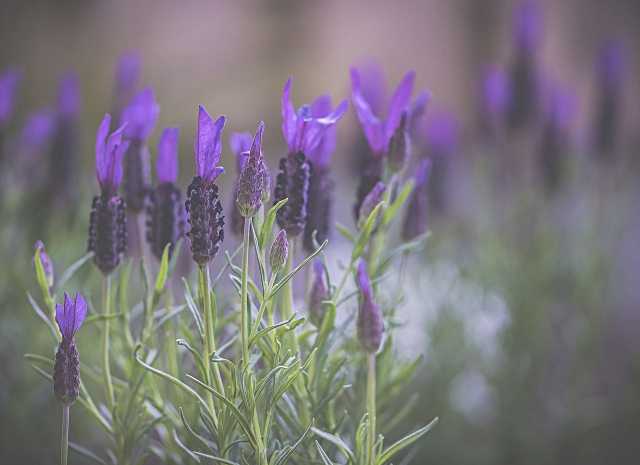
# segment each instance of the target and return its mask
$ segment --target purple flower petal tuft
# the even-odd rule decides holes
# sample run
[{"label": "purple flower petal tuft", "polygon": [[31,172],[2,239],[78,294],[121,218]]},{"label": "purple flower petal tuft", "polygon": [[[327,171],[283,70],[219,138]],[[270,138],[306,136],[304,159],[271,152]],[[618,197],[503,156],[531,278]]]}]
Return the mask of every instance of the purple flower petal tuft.
[{"label": "purple flower petal tuft", "polygon": [[64,304],[56,304],[56,321],[60,329],[64,341],[71,341],[81,326],[87,314],[87,305],[83,296],[79,293],[77,293],[73,301],[65,291],[64,298]]},{"label": "purple flower petal tuft", "polygon": [[159,112],[159,106],[155,99],[152,88],[147,88],[134,96],[129,104],[123,111],[121,119],[121,124],[127,123],[126,134],[128,138],[140,140],[146,140],[154,128],[158,118]]},{"label": "purple flower petal tuft", "polygon": [[222,146],[222,138],[221,136],[226,120],[225,116],[220,116],[215,122],[207,112],[203,105],[199,106],[197,130],[194,149],[196,162],[196,174],[201,177],[208,183],[213,182],[224,170],[224,168],[217,166],[221,158]]},{"label": "purple flower petal tuft", "polygon": [[103,193],[109,195],[115,195],[123,177],[122,160],[129,146],[129,141],[123,141],[123,133],[125,124],[108,136],[112,117],[106,113],[98,129],[96,137],[96,170],[97,178]]},{"label": "purple flower petal tuft", "polygon": [[230,141],[230,147],[232,151],[236,158],[237,168],[238,173],[241,172],[248,157],[248,153],[251,147],[253,139],[253,135],[248,132],[243,132],[241,133],[232,133]]},{"label": "purple flower petal tuft", "polygon": [[158,183],[175,183],[178,176],[178,152],[179,128],[165,128],[161,136],[158,148],[158,153],[156,167]]},{"label": "purple flower petal tuft", "polygon": [[78,77],[75,73],[70,72],[61,79],[59,84],[57,106],[59,114],[64,118],[73,118],[77,116],[80,109],[81,96],[80,95],[80,85]]}]

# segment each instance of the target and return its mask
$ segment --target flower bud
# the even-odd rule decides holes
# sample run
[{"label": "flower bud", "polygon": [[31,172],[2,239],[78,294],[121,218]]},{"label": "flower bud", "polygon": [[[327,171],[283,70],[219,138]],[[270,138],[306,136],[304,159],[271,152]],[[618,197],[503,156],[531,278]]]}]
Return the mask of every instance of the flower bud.
[{"label": "flower bud", "polygon": [[288,245],[287,234],[285,230],[280,230],[273,242],[270,251],[270,263],[272,272],[276,273],[281,270],[284,266],[287,260],[288,256]]},{"label": "flower bud", "polygon": [[326,314],[327,306],[324,302],[330,299],[329,291],[326,282],[324,268],[320,260],[315,260],[313,267],[313,281],[309,296],[309,316],[310,320],[316,327],[320,327]]},{"label": "flower bud", "polygon": [[358,227],[361,229],[368,217],[374,209],[383,199],[386,190],[386,186],[383,182],[379,181],[375,185],[371,190],[366,196],[363,201],[361,205],[359,214]]},{"label": "flower bud", "polygon": [[366,352],[371,353],[377,352],[381,344],[384,330],[384,324],[382,312],[380,307],[374,300],[373,291],[367,271],[367,263],[362,259],[358,267],[356,280],[360,292],[359,301],[359,307],[357,321],[357,333],[358,339],[362,347]]},{"label": "flower bud", "polygon": [[44,245],[42,241],[38,240],[35,244],[36,251],[39,251],[39,256],[49,288],[51,289],[53,287],[54,279],[54,269],[53,264],[50,258],[46,252]]}]

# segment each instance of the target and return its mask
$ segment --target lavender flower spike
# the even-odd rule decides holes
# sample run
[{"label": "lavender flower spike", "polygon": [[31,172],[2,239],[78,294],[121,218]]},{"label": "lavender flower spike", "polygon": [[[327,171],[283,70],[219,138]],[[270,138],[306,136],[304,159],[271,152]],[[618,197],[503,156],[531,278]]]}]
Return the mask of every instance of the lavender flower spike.
[{"label": "lavender flower spike", "polygon": [[359,70],[351,67],[352,99],[359,120],[374,157],[380,158],[386,155],[390,140],[399,125],[402,113],[406,110],[411,97],[415,75],[414,71],[408,72],[397,87],[391,100],[386,118],[374,113],[371,103],[367,101],[363,92],[364,87]]},{"label": "lavender flower spike", "polygon": [[270,264],[272,273],[278,273],[284,266],[288,258],[289,250],[289,246],[287,238],[287,234],[285,230],[280,230],[273,242],[270,249]]},{"label": "lavender flower spike", "polygon": [[356,274],[356,281],[359,291],[359,305],[357,321],[357,333],[358,339],[361,345],[366,352],[371,353],[377,352],[381,344],[384,330],[384,324],[382,312],[380,306],[374,301],[373,289],[367,271],[367,264],[364,260],[360,260]]},{"label": "lavender flower spike", "polygon": [[147,240],[154,255],[160,260],[167,244],[170,244],[169,253],[171,257],[175,245],[184,232],[184,213],[180,189],[175,185],[178,175],[178,150],[179,128],[166,128],[162,133],[158,147],[158,153],[156,167],[158,184],[150,194],[147,209]]},{"label": "lavender flower spike", "polygon": [[111,119],[110,115],[106,114],[97,132],[96,141],[96,171],[102,194],[94,197],[90,219],[88,246],[88,250],[94,252],[94,261],[99,269],[106,275],[112,272],[118,265],[122,256],[126,252],[127,241],[125,203],[123,199],[116,194],[123,177],[122,160],[130,142],[122,140],[124,126],[121,127],[109,135]]},{"label": "lavender flower spike", "polygon": [[303,104],[296,112],[290,99],[291,79],[284,86],[281,102],[282,124],[282,133],[288,147],[288,156],[281,159],[279,165],[280,171],[276,179],[276,185],[274,195],[275,202],[288,198],[288,202],[278,211],[277,218],[279,226],[287,231],[289,236],[294,237],[300,234],[304,230],[307,218],[307,201],[309,186],[310,167],[307,158],[323,150],[319,148],[327,133],[346,112],[348,104],[346,100],[337,106],[335,110],[325,115],[320,116],[314,115],[312,107]]},{"label": "lavender flower spike", "polygon": [[78,293],[73,301],[66,292],[64,298],[64,304],[56,304],[56,320],[62,336],[56,355],[53,376],[54,392],[57,398],[65,405],[70,405],[78,398],[80,385],[79,354],[75,345],[74,337],[81,326],[87,314],[87,305],[83,296]]},{"label": "lavender flower spike", "polygon": [[262,138],[264,130],[264,123],[260,121],[250,151],[239,178],[236,200],[237,207],[243,217],[246,218],[254,216],[261,207],[263,192],[269,189],[268,174],[262,152]]},{"label": "lavender flower spike", "polygon": [[244,219],[235,204],[238,191],[238,184],[241,173],[248,158],[253,139],[253,135],[247,131],[240,133],[232,133],[230,140],[230,148],[236,159],[236,171],[237,175],[234,186],[232,202],[230,210],[231,220],[231,231],[236,237],[241,237],[243,233]]},{"label": "lavender flower spike", "polygon": [[198,114],[198,122],[195,145],[196,175],[188,188],[187,197],[185,204],[188,215],[190,230],[187,234],[190,240],[191,249],[193,258],[199,266],[205,266],[216,254],[224,238],[224,219],[222,206],[220,202],[218,188],[214,181],[225,170],[217,165],[220,159],[222,146],[221,135],[226,120],[224,116],[219,117],[215,122],[201,105]]},{"label": "lavender flower spike", "polygon": [[0,127],[4,126],[8,121],[13,111],[14,106],[15,96],[21,76],[17,71],[11,69],[0,75]]},{"label": "lavender flower spike", "polygon": [[78,76],[74,73],[68,73],[61,79],[58,87],[57,106],[58,112],[61,118],[66,119],[72,119],[76,117],[80,109],[81,98],[80,93],[80,86]]}]

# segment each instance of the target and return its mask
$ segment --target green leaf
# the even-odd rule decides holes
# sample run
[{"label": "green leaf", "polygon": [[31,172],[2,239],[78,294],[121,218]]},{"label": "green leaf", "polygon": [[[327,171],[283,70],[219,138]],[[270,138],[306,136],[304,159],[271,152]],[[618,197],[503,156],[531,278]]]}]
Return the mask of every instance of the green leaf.
[{"label": "green leaf", "polygon": [[356,239],[355,237],[348,228],[340,223],[336,222],[335,226],[338,232],[351,243],[355,243]]},{"label": "green leaf", "polygon": [[346,443],[339,437],[337,436],[321,430],[314,427],[312,427],[312,432],[318,436],[332,443],[347,457],[349,461],[355,464],[356,463],[356,459],[353,453]]},{"label": "green leaf", "polygon": [[45,323],[51,332],[55,341],[57,342],[60,340],[58,334],[57,330],[49,318],[39,306],[33,297],[27,291],[27,297],[31,306],[35,312],[38,317]]},{"label": "green leaf", "polygon": [[156,278],[154,292],[159,296],[164,290],[167,280],[169,265],[169,251],[171,247],[171,243],[167,243],[164,248],[162,256],[158,273]]},{"label": "green leaf", "polygon": [[208,454],[202,452],[196,451],[192,452],[198,456],[206,458],[215,462],[230,465],[239,465],[239,463]]},{"label": "green leaf", "polygon": [[276,284],[272,290],[268,298],[269,299],[273,298],[282,287],[298,272],[316,256],[325,248],[328,243],[328,240],[325,240],[313,253],[308,256],[297,266],[289,273],[279,281]]},{"label": "green leaf", "polygon": [[315,445],[318,451],[320,456],[323,463],[323,465],[335,465],[335,464],[328,456],[317,440],[315,440]]},{"label": "green leaf", "polygon": [[94,252],[89,252],[83,256],[67,268],[61,275],[56,284],[56,290],[62,289],[69,279],[71,279],[76,272],[88,261],[94,256]]},{"label": "green leaf", "polygon": [[437,417],[427,425],[406,436],[390,446],[381,454],[377,461],[377,465],[383,465],[390,460],[394,455],[414,443],[420,438],[430,431],[437,423],[439,419]]},{"label": "green leaf", "polygon": [[264,250],[265,246],[269,241],[275,220],[276,216],[278,210],[285,205],[288,199],[286,198],[281,200],[272,206],[268,211],[265,217],[265,220],[262,226],[259,239],[259,245],[261,250]]},{"label": "green leaf", "polygon": [[188,308],[196,324],[199,333],[202,340],[204,337],[204,326],[193,296],[191,289],[186,278],[182,278],[185,288],[185,300]]},{"label": "green leaf", "polygon": [[286,464],[288,460],[293,453],[306,437],[310,431],[311,426],[310,424],[294,444],[290,446],[285,447],[281,456],[275,461],[274,465],[282,465]]},{"label": "green leaf", "polygon": [[76,443],[69,441],[69,448],[73,450],[77,453],[85,457],[90,459],[99,464],[103,465],[107,465],[107,462],[94,453],[88,449]]},{"label": "green leaf", "polygon": [[363,225],[361,229],[352,253],[351,262],[354,263],[364,252],[365,248],[368,243],[377,221],[378,216],[380,212],[384,207],[385,204],[383,200],[372,210]]},{"label": "green leaf", "polygon": [[385,211],[382,218],[382,226],[385,227],[393,220],[399,211],[406,201],[408,197],[414,189],[414,181],[410,178],[404,185],[401,191],[393,202],[389,206]]}]

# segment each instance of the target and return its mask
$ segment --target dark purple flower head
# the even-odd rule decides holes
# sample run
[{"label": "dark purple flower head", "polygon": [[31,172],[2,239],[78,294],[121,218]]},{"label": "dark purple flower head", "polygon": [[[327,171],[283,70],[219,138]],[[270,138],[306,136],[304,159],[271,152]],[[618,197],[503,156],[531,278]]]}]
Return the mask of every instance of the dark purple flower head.
[{"label": "dark purple flower head", "polygon": [[621,42],[614,40],[609,40],[601,48],[597,63],[597,72],[602,86],[606,89],[616,91],[622,84],[626,67],[626,50]]},{"label": "dark purple flower head", "polygon": [[263,192],[269,190],[268,174],[264,161],[262,151],[262,138],[264,130],[264,123],[260,122],[257,129],[250,151],[239,178],[236,199],[236,205],[243,217],[251,217],[256,214],[262,204]]},{"label": "dark purple flower head", "polygon": [[4,72],[0,77],[0,126],[6,124],[13,111],[15,96],[19,82],[21,77],[20,73],[11,69]]},{"label": "dark purple flower head", "polygon": [[371,190],[365,197],[361,205],[358,217],[358,227],[362,227],[364,223],[368,217],[374,209],[383,199],[384,195],[386,191],[386,186],[383,182],[379,181],[374,186]]},{"label": "dark purple flower head", "polygon": [[178,152],[179,128],[166,128],[162,133],[159,141],[156,165],[157,178],[159,183],[176,183],[178,175]]},{"label": "dark purple flower head", "polygon": [[80,85],[78,77],[75,73],[71,72],[61,78],[58,86],[57,107],[58,112],[61,117],[67,119],[74,119],[79,114],[81,100],[80,91]]},{"label": "dark purple flower head", "polygon": [[270,264],[272,272],[275,273],[279,272],[284,266],[288,258],[289,246],[286,232],[284,229],[279,231],[271,246],[270,253]]},{"label": "dark purple flower head", "polygon": [[400,122],[401,115],[407,108],[411,97],[415,75],[413,71],[408,72],[397,87],[390,102],[385,118],[380,111],[377,115],[374,110],[372,102],[369,102],[363,89],[367,87],[359,70],[354,67],[351,71],[352,93],[352,101],[366,138],[374,156],[378,158],[382,157],[386,154],[390,140]]},{"label": "dark purple flower head", "polygon": [[224,116],[220,116],[215,123],[204,107],[200,104],[198,112],[198,118],[196,136],[194,147],[196,167],[196,175],[201,177],[205,183],[212,183],[224,170],[222,166],[217,166],[220,160],[222,151],[222,133],[226,120]]},{"label": "dark purple flower head", "polygon": [[134,96],[122,113],[121,120],[121,124],[127,123],[125,133],[128,138],[143,141],[147,139],[154,128],[158,118],[159,112],[159,106],[155,99],[152,88],[147,88]]},{"label": "dark purple flower head", "polygon": [[64,304],[56,304],[56,320],[64,341],[71,341],[81,326],[87,314],[87,304],[83,296],[79,293],[77,293],[73,301],[65,291],[64,296]]},{"label": "dark purple flower head", "polygon": [[133,95],[137,87],[139,81],[141,68],[141,60],[138,54],[133,52],[129,52],[121,55],[118,62],[115,75],[116,87],[116,98],[121,101],[128,101]]},{"label": "dark purple flower head", "polygon": [[54,269],[52,261],[46,252],[45,247],[42,241],[38,240],[35,244],[34,247],[37,252],[39,252],[39,256],[49,288],[53,287],[54,277]]},{"label": "dark purple flower head", "polygon": [[238,174],[241,172],[248,158],[249,153],[253,140],[253,135],[248,132],[244,132],[240,133],[232,133],[230,141],[230,147],[232,152],[236,158],[236,165]]},{"label": "dark purple flower head", "polygon": [[28,154],[35,154],[41,152],[50,141],[55,130],[55,115],[49,108],[38,111],[29,116],[22,130],[20,138],[20,145],[23,151]]},{"label": "dark purple flower head", "polygon": [[502,118],[506,113],[510,103],[511,95],[510,83],[507,73],[503,70],[499,68],[490,68],[485,75],[482,84],[482,93],[483,111],[487,113],[490,118]]},{"label": "dark purple flower head", "polygon": [[96,137],[96,170],[97,178],[103,194],[107,196],[111,196],[115,195],[122,180],[123,175],[122,160],[129,146],[129,141],[122,141],[125,124],[109,135],[111,120],[111,116],[106,113],[98,129]]},{"label": "dark purple flower head", "polygon": [[458,120],[450,113],[445,111],[441,111],[433,114],[427,119],[424,131],[427,144],[432,155],[437,156],[447,156],[453,154],[456,150],[459,140],[459,132],[460,126]]},{"label": "dark purple flower head", "polygon": [[[282,124],[282,132],[291,156],[302,153],[306,156],[310,156],[318,147],[321,143],[327,131],[343,116],[347,109],[348,103],[346,100],[340,103],[333,112],[326,113],[324,112],[323,103],[317,106],[317,110],[323,110],[314,112],[312,107],[308,105],[304,105],[296,111],[291,101],[290,93],[292,80],[290,77],[284,87],[281,102]],[[325,113],[323,116],[315,116],[319,113]]]},{"label": "dark purple flower head", "polygon": [[360,294],[358,315],[357,322],[357,333],[359,341],[364,350],[370,353],[375,353],[379,348],[381,343],[384,330],[384,324],[382,312],[380,307],[374,300],[373,290],[367,270],[367,264],[364,260],[360,260],[356,274],[356,282]]},{"label": "dark purple flower head", "polygon": [[540,10],[536,1],[530,0],[525,0],[516,9],[514,15],[514,36],[516,47],[527,52],[533,52],[537,47],[539,43],[542,30],[542,19]]},{"label": "dark purple flower head", "polygon": [[408,123],[410,117],[408,112],[404,112],[402,116],[401,121],[390,141],[388,153],[388,165],[391,172],[394,173],[401,171],[409,159],[411,148],[409,138],[409,134],[407,129]]}]

